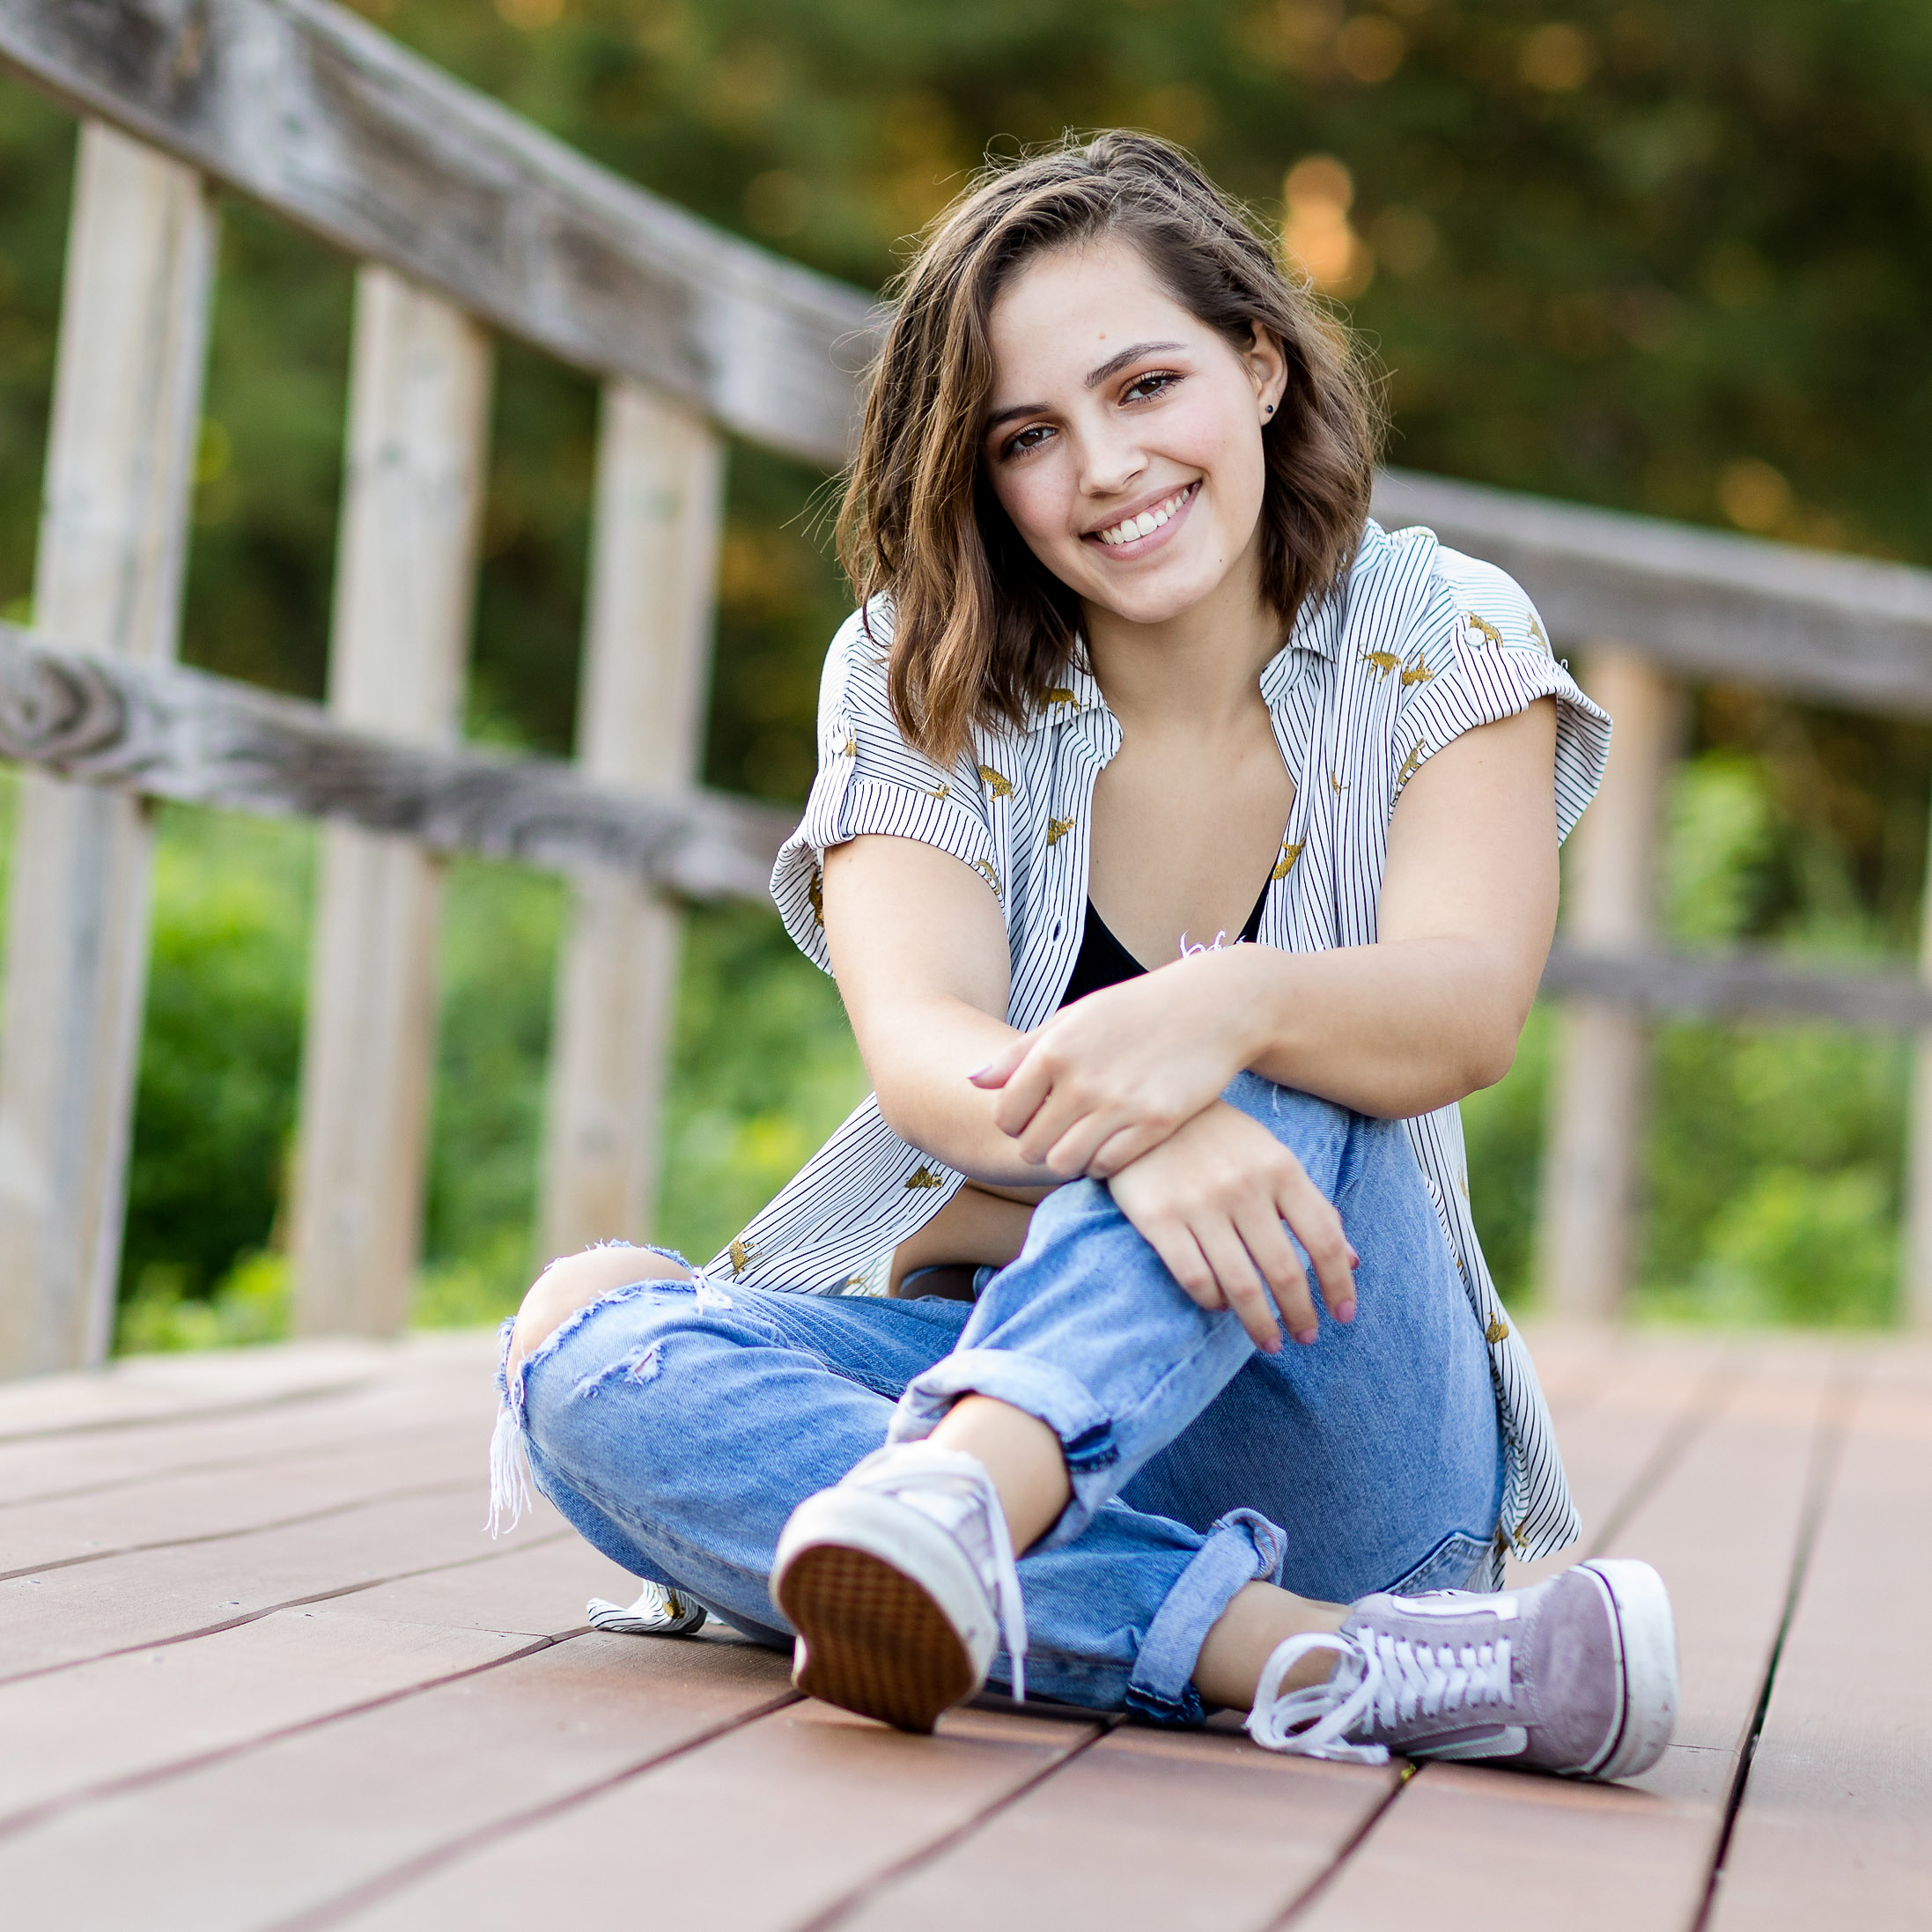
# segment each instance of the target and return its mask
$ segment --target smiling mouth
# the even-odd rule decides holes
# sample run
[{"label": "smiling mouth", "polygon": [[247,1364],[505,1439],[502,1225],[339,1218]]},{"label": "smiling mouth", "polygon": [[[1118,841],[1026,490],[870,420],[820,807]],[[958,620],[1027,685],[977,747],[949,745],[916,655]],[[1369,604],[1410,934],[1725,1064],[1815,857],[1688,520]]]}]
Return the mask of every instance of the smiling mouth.
[{"label": "smiling mouth", "polygon": [[1135,542],[1163,527],[1185,506],[1200,486],[1198,479],[1147,510],[1092,534],[1103,546],[1115,547]]}]

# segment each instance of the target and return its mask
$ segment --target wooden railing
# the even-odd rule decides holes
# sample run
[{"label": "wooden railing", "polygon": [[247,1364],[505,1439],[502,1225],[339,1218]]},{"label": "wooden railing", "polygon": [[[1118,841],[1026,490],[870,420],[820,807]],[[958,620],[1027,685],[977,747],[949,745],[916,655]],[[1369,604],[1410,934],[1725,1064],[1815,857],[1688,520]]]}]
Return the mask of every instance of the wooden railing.
[{"label": "wooden railing", "polygon": [[[418,1255],[435,1007],[436,854],[476,850],[571,873],[576,903],[558,980],[540,1209],[542,1251],[648,1228],[680,901],[763,896],[785,815],[696,787],[727,431],[834,467],[844,456],[877,313],[871,299],[715,230],[593,165],[321,0],[0,0],[0,62],[83,115],[31,632],[0,625],[0,755],[25,763],[10,897],[0,1061],[0,1375],[98,1361],[110,1336],[147,948],[148,796],[325,821],[299,1121],[291,1250],[299,1331],[386,1333],[402,1326]],[[1655,946],[1648,885],[1678,677],[1751,682],[1869,708],[1932,716],[1932,577],[1420,477],[1390,476],[1377,506],[1515,571],[1619,719],[1609,782],[1579,837],[1566,933],[1545,984],[1567,999],[1538,1265],[1560,1307],[1607,1314],[1627,1275],[1647,1013],[1803,1014],[1932,1032],[1932,999],[1915,977],[1807,973],[1767,958],[1672,957]],[[181,668],[173,661],[221,188],[242,193],[359,259],[347,456],[326,708]],[[539,346],[603,380],[589,603],[575,763],[498,757],[458,743],[490,372],[488,326]],[[1922,1050],[1914,1115],[1910,1307],[1932,1321],[1932,1056]]]}]

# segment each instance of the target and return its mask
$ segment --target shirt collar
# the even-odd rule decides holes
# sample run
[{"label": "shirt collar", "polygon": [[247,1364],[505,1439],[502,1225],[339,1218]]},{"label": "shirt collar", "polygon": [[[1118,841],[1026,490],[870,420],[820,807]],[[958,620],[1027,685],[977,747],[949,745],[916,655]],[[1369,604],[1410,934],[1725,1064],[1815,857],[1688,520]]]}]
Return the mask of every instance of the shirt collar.
[{"label": "shirt collar", "polygon": [[[1348,578],[1330,594],[1302,602],[1287,639],[1261,672],[1260,685],[1265,702],[1272,709],[1284,699],[1295,680],[1297,653],[1309,652],[1334,662],[1338,656],[1348,599]],[[1032,712],[1025,728],[1028,734],[1062,723],[1088,711],[1109,711],[1096,681],[1084,670],[1070,665]],[[1373,519],[1367,520],[1348,577],[1376,560],[1390,539]]]}]

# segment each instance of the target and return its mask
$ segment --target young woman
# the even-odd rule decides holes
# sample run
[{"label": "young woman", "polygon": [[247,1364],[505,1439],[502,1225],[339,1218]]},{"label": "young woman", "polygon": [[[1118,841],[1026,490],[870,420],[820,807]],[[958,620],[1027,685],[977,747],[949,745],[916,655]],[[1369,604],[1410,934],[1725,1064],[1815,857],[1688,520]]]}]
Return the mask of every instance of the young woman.
[{"label": "young woman", "polygon": [[1150,137],[1116,132],[989,173],[942,217],[909,270],[875,374],[841,527],[861,608],[832,643],[822,689],[818,781],[773,881],[790,933],[837,981],[876,1090],[769,1208],[704,1270],[660,1250],[600,1248],[546,1270],[507,1336],[500,1476],[520,1434],[538,1486],[601,1551],[665,1590],[669,1621],[720,1618],[794,1654],[803,1690],[914,1730],[990,1682],[1177,1724],[1234,1706],[1272,1749],[1377,1759],[1390,1749],[1612,1778],[1653,1763],[1671,1730],[1677,1674],[1668,1600],[1646,1566],[1602,1560],[1503,1593],[1502,1554],[1541,1557],[1578,1532],[1532,1366],[1494,1294],[1471,1226],[1456,1102],[1509,1066],[1553,930],[1558,846],[1599,779],[1610,725],[1555,660],[1527,598],[1498,571],[1368,520],[1375,414],[1346,340],[1186,158]]}]

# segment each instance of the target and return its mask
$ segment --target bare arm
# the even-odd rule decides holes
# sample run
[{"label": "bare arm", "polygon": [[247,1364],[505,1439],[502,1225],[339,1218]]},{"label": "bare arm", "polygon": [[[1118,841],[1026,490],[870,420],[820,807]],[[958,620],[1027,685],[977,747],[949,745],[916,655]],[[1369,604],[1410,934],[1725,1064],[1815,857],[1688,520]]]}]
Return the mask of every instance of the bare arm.
[{"label": "bare arm", "polygon": [[842,997],[885,1119],[900,1137],[974,1179],[1010,1187],[1053,1186],[1063,1177],[1022,1158],[992,1117],[999,1095],[976,1088],[968,1077],[1022,1036],[1005,1021],[1010,982],[1009,941],[998,903],[983,879],[951,854],[913,840],[869,834],[830,849],[825,856],[822,899],[827,942]]}]

